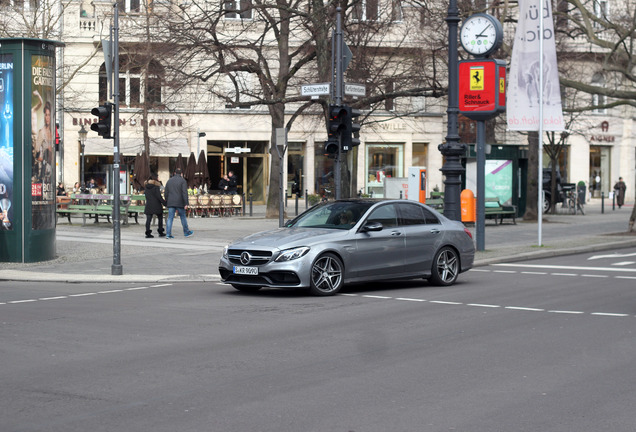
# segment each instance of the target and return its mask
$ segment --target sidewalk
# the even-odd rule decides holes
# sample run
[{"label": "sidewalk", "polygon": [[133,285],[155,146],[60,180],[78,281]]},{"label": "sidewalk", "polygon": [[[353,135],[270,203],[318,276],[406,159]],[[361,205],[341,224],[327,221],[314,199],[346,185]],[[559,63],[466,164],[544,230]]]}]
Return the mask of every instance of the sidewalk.
[{"label": "sidewalk", "polygon": [[[0,280],[90,282],[126,282],[219,281],[217,265],[224,246],[238,238],[255,232],[278,227],[278,219],[265,219],[265,206],[254,206],[253,216],[238,216],[223,218],[190,218],[189,224],[195,235],[184,239],[179,221],[175,220],[172,240],[161,238],[145,239],[143,223],[121,226],[120,260],[124,274],[116,276],[112,275],[113,255],[113,226],[107,222],[90,223],[83,227],[77,218],[71,226],[61,218],[57,228],[56,245],[57,259],[35,263],[0,263]],[[497,226],[491,219],[485,222],[485,251],[476,252],[475,266],[526,259],[636,246],[636,233],[626,233],[633,202],[613,211],[608,201],[602,214],[600,200],[595,200],[585,206],[586,215],[545,215],[542,225],[542,247],[538,247],[538,223],[518,220],[516,225],[509,222]],[[296,214],[291,202],[287,215],[292,217]],[[469,227],[474,234],[475,228]]]}]

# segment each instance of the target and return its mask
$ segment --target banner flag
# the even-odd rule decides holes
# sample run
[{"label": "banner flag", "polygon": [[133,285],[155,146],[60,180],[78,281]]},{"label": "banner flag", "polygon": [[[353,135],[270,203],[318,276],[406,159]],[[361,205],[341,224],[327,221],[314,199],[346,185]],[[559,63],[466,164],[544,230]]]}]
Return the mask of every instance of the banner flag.
[{"label": "banner flag", "polygon": [[[543,0],[543,5],[541,9],[541,0],[519,0],[519,19],[514,39],[510,70],[508,80],[507,103],[507,125],[509,130],[530,131],[539,131],[539,104],[543,104],[543,130],[550,131],[561,131],[565,129],[562,109],[552,10],[550,0]],[[540,55],[543,51],[543,94],[539,93],[540,79]],[[543,18],[543,48],[540,43],[540,14]]]}]

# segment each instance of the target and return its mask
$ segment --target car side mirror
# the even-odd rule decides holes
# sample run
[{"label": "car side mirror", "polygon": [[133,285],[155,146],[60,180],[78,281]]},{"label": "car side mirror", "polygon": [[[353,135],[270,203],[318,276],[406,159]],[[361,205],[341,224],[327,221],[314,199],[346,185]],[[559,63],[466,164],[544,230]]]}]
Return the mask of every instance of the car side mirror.
[{"label": "car side mirror", "polygon": [[378,222],[366,222],[362,227],[360,231],[363,232],[382,231],[383,227],[382,223]]}]

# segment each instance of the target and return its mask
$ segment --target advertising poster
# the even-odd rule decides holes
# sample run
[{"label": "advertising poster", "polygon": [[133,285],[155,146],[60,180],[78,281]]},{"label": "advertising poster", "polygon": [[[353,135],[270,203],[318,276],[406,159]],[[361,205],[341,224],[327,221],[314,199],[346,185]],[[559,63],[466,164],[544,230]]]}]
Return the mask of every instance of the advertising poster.
[{"label": "advertising poster", "polygon": [[2,54],[0,57],[0,105],[2,112],[0,119],[0,226],[0,230],[12,230],[13,212],[12,206],[13,198],[13,166],[14,162],[13,157],[14,152],[13,135],[14,128],[13,119],[14,108],[13,97],[13,54]]},{"label": "advertising poster", "polygon": [[54,97],[55,93],[54,84],[54,57],[33,55],[31,63],[32,94],[31,105],[32,171],[31,185],[32,205],[32,230],[54,229],[55,214],[54,153]]},{"label": "advertising poster", "polygon": [[[511,160],[485,160],[485,198],[492,198],[497,197],[502,204],[511,205],[513,196],[513,164]],[[468,162],[466,168],[466,188],[471,190],[477,196],[477,166],[476,162]]]}]

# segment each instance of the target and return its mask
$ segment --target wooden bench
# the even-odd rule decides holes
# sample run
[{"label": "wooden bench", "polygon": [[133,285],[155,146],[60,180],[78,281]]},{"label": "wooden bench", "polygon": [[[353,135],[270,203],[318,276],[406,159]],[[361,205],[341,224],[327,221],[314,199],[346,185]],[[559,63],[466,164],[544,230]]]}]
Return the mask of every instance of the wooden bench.
[{"label": "wooden bench", "polygon": [[434,198],[432,197],[426,199],[425,204],[441,213],[443,213],[444,201],[443,197]]},{"label": "wooden bench", "polygon": [[501,225],[504,218],[512,218],[513,224],[516,224],[516,220],[517,212],[516,206],[510,205],[502,205],[497,197],[485,197],[485,208],[484,210],[486,219],[494,219],[496,224],[498,220]]},{"label": "wooden bench", "polygon": [[[69,198],[61,197],[56,200],[56,224],[60,215],[67,218],[70,224],[72,223],[71,218],[74,215],[82,216],[83,223],[85,227],[87,218],[94,218],[97,223],[100,215],[106,216],[109,223],[113,213],[113,206],[112,202],[114,198],[112,194],[73,194]],[[123,218],[123,224],[126,225],[128,220],[130,201],[130,195],[122,195],[120,198],[120,214]]]}]

